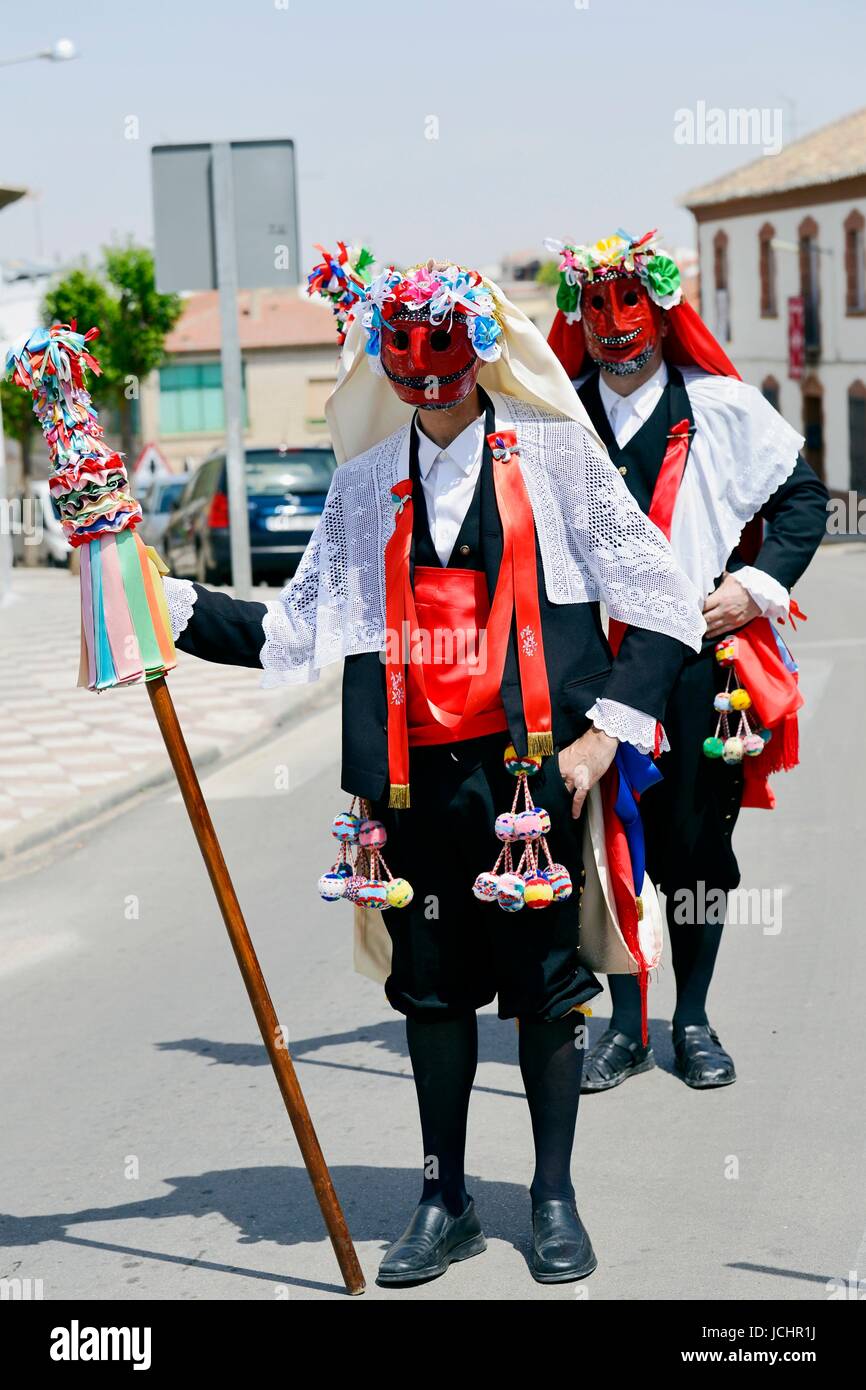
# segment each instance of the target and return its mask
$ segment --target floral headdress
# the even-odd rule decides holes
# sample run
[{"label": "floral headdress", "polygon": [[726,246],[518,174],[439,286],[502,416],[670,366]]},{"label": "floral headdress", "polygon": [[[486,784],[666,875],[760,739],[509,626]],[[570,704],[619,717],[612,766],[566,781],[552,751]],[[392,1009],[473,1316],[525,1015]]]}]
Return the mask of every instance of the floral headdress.
[{"label": "floral headdress", "polygon": [[478,272],[451,265],[439,269],[429,262],[403,273],[391,265],[374,279],[352,310],[353,317],[358,317],[367,334],[365,349],[374,372],[382,373],[381,358],[382,333],[393,320],[410,319],[417,316],[435,324],[449,323],[454,316],[466,322],[469,339],[476,354],[483,362],[494,362],[500,357],[502,328],[493,290]]},{"label": "floral headdress", "polygon": [[682,296],[680,272],[672,258],[657,249],[657,231],[649,232],[637,240],[621,229],[616,235],[599,241],[592,245],[573,245],[549,238],[544,242],[546,248],[560,254],[560,280],[556,303],[570,325],[581,319],[581,296],[584,285],[599,280],[636,276],[645,288],[651,300],[662,309],[669,309],[680,303]]},{"label": "floral headdress", "polygon": [[366,247],[355,248],[338,241],[336,256],[318,244],[315,249],[320,252],[323,258],[307,276],[307,294],[311,296],[318,294],[328,300],[335,315],[339,342],[344,342],[346,323],[350,312],[370,285],[375,257]]}]

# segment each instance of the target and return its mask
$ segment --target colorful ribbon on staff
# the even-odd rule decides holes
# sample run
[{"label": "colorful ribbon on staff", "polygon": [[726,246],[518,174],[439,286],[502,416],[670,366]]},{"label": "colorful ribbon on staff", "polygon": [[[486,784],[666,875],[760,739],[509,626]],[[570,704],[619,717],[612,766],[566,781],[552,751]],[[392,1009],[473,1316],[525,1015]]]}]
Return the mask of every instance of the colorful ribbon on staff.
[{"label": "colorful ribbon on staff", "polygon": [[160,676],[177,664],[157,557],[145,547],[135,530],[142,510],[131,494],[122,457],[107,445],[84,380],[87,368],[99,375],[100,367],[87,346],[98,334],[97,328],[79,334],[74,323],[35,328],[8,351],[5,370],[15,383],[31,393],[35,413],[48,446],[52,469],[48,485],[59,511],[64,532],[73,548],[81,548],[81,594],[82,650],[79,684],[97,690]]}]

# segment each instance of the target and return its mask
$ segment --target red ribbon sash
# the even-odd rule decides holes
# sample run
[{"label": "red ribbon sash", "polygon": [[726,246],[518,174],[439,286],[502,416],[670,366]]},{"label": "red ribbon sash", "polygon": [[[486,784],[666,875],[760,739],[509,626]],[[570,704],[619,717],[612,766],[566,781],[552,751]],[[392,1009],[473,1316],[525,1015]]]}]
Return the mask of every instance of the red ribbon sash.
[{"label": "red ribbon sash", "polygon": [[[473,718],[488,707],[501,685],[513,617],[516,610],[519,667],[529,753],[547,755],[553,752],[552,717],[540,619],[535,547],[535,530],[531,504],[520,469],[515,431],[503,431],[487,436],[493,457],[495,491],[503,530],[503,557],[482,646],[479,673],[470,681],[463,711],[448,711],[428,699],[422,664],[417,665],[417,680],[434,720],[457,732],[464,720]],[[391,496],[397,510],[395,529],[385,549],[386,611],[386,665],[390,806],[401,808],[409,807],[409,752],[405,658],[412,653],[412,634],[419,628],[409,569],[413,521],[412,482],[408,478],[394,486]]]}]

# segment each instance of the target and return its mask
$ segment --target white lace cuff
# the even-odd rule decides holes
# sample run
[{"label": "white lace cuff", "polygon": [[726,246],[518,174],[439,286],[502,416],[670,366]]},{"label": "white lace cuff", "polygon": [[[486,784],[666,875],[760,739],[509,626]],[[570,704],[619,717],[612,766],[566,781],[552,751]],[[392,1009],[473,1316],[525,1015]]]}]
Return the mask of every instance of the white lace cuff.
[{"label": "white lace cuff", "polygon": [[[655,753],[656,726],[657,722],[654,717],[644,712],[610,699],[598,698],[587,712],[587,716],[597,729],[622,742],[628,742],[645,754]],[[670,748],[666,733],[662,727],[660,751],[667,752]]]},{"label": "white lace cuff", "polygon": [[791,596],[781,583],[761,569],[751,566],[745,566],[731,571],[732,576],[741,584],[760,609],[763,615],[771,620],[783,617],[787,619]]},{"label": "white lace cuff", "polygon": [[197,594],[192,581],[165,576],[162,580],[171,624],[172,636],[174,640],[185,630],[192,616],[193,608],[197,598]]}]

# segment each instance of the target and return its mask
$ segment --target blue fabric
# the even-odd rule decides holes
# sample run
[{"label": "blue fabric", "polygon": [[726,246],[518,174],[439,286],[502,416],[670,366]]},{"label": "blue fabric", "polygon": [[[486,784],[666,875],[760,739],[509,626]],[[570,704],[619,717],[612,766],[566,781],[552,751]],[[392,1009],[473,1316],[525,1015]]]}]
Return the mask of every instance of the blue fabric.
[{"label": "blue fabric", "polygon": [[614,762],[619,775],[615,810],[623,826],[629,850],[632,867],[632,875],[636,893],[640,894],[644,880],[646,864],[644,830],[636,797],[662,780],[662,775],[651,756],[640,752],[632,744],[620,743]]}]

